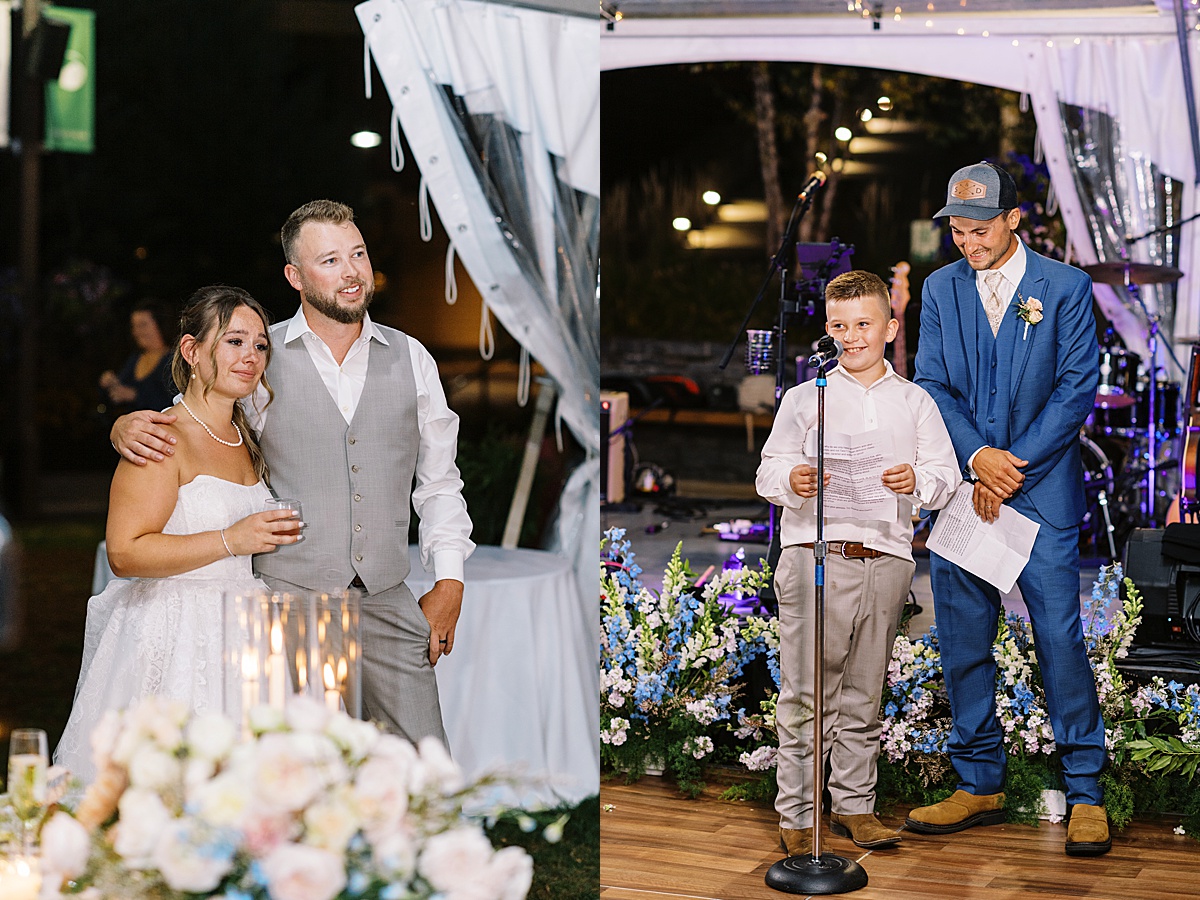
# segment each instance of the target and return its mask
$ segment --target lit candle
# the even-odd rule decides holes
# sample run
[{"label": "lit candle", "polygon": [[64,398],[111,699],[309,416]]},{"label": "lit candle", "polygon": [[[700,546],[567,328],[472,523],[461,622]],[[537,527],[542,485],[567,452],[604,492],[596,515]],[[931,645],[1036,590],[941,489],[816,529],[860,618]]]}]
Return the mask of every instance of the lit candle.
[{"label": "lit candle", "polygon": [[37,900],[41,887],[41,875],[37,860],[30,857],[15,857],[0,864],[0,900]]},{"label": "lit candle", "polygon": [[249,650],[242,657],[242,719],[244,727],[244,732],[248,732],[250,710],[257,705],[259,699],[258,695],[259,685],[257,668],[257,656],[253,650]]},{"label": "lit candle", "polygon": [[340,707],[340,695],[337,689],[333,668],[330,663],[325,663],[324,668],[325,698],[328,708],[333,711],[338,711]]},{"label": "lit candle", "polygon": [[283,655],[283,644],[281,624],[277,621],[272,623],[270,639],[271,649],[267,662],[268,694],[268,702],[272,708],[283,710],[285,702],[285,661]]}]

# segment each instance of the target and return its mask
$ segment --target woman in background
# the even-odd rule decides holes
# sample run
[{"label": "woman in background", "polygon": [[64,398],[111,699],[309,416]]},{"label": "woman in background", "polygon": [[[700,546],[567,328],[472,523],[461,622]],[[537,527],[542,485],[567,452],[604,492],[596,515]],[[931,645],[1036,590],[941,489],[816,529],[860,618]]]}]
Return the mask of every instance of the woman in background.
[{"label": "woman in background", "polygon": [[171,346],[175,338],[175,322],[164,304],[154,299],[146,299],[135,305],[130,316],[130,331],[137,349],[126,361],[118,374],[109,369],[100,375],[99,384],[111,403],[121,412],[148,409],[160,411],[172,405],[175,391],[171,384]]}]

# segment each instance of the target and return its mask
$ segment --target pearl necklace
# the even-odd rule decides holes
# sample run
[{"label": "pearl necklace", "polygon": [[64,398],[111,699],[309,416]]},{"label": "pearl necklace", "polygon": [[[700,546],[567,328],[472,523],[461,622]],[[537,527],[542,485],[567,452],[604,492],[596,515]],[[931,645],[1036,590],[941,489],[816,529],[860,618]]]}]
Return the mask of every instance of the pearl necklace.
[{"label": "pearl necklace", "polygon": [[236,442],[227,441],[218,437],[205,422],[199,419],[182,398],[180,398],[180,403],[188,413],[197,423],[201,425],[211,438],[221,444],[230,447],[237,447],[242,445],[244,441],[244,436],[236,424],[232,422],[233,426],[238,434],[238,438]]}]

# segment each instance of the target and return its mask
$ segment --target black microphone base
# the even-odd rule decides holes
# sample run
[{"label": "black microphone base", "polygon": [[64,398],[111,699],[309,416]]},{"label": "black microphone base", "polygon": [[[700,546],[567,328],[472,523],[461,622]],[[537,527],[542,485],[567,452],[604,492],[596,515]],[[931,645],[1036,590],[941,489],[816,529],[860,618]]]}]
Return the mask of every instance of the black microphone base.
[{"label": "black microphone base", "polygon": [[808,895],[822,895],[846,893],[858,890],[866,886],[868,882],[867,872],[855,861],[831,854],[823,854],[817,859],[810,854],[786,858],[773,864],[765,876],[765,882],[768,887],[781,892]]}]

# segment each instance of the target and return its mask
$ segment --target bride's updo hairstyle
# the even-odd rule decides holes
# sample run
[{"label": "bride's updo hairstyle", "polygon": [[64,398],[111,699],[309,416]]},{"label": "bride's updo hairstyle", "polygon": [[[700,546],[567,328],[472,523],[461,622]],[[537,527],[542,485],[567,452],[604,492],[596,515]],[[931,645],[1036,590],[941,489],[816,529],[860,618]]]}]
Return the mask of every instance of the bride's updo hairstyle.
[{"label": "bride's updo hairstyle", "polygon": [[[199,288],[189,299],[181,316],[171,369],[173,379],[179,391],[185,394],[192,377],[201,377],[186,360],[181,351],[182,337],[190,335],[203,344],[211,335],[215,335],[210,351],[211,375],[202,382],[203,393],[206,397],[215,382],[217,344],[227,330],[234,311],[240,307],[247,307],[260,318],[267,336],[267,346],[261,383],[268,393],[268,405],[274,396],[264,371],[271,358],[268,313],[249,293],[240,288],[222,285]],[[255,432],[251,428],[241,402],[234,402],[232,421],[242,433],[256,474],[269,484],[269,471]]]}]

